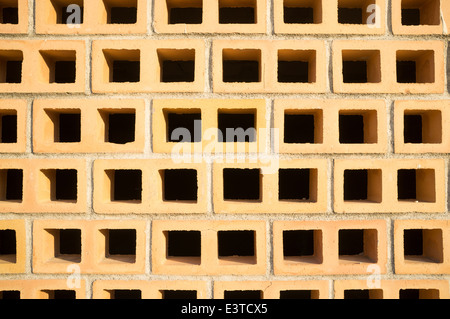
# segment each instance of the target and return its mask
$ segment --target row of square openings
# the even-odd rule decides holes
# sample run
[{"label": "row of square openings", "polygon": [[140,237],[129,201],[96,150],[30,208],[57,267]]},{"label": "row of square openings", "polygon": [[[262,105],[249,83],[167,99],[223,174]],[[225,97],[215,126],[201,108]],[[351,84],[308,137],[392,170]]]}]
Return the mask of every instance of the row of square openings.
[{"label": "row of square openings", "polygon": [[[291,263],[296,263],[323,264],[323,247],[322,230],[315,230],[291,230],[283,231],[283,255],[284,261]],[[441,229],[406,229],[403,233],[403,254],[406,261],[410,261],[428,263],[443,263],[443,238]],[[377,263],[377,246],[378,242],[377,231],[374,229],[340,229],[338,235],[338,245],[340,262],[358,262]]]},{"label": "row of square openings", "polygon": [[[392,17],[395,19],[401,18],[401,24],[407,26],[430,25],[440,25],[440,0],[401,0],[401,17]],[[323,23],[323,10],[324,0],[284,0],[283,15],[284,23],[289,24],[318,24]],[[338,23],[342,24],[363,25],[373,23],[370,17],[373,13],[373,8],[369,6],[377,4],[375,0],[364,1],[354,0],[338,0]]]},{"label": "row of square openings", "polygon": [[[40,78],[43,82],[63,84],[76,82],[76,51],[70,50],[41,50],[39,51],[43,66],[42,69],[43,71]],[[0,50],[0,83],[4,83],[17,84],[22,83],[22,76],[23,78],[22,68],[24,59],[23,56],[23,52],[19,50]]]},{"label": "row of square openings", "polygon": [[[399,299],[439,299],[440,293],[438,289],[399,289]],[[352,289],[344,291],[344,299],[383,299],[383,289]],[[230,299],[253,300],[263,299],[263,290],[224,290],[224,299]],[[279,299],[319,299],[319,290],[296,290],[280,290]],[[131,300],[142,299],[142,291],[138,289],[112,289],[108,291],[110,299],[126,299]],[[159,290],[162,299],[197,299],[197,290]],[[76,299],[76,291],[72,290],[42,290],[47,294],[49,299]],[[9,300],[20,299],[21,295],[19,290],[6,290],[0,292],[0,299],[5,300]]]}]

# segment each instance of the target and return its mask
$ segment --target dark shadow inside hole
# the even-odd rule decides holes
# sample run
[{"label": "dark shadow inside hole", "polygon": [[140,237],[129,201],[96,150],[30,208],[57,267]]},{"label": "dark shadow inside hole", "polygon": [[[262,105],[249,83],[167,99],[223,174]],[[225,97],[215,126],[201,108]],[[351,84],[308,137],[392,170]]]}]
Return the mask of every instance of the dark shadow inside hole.
[{"label": "dark shadow inside hole", "polygon": [[169,231],[167,234],[167,257],[201,257],[201,235],[200,231]]},{"label": "dark shadow inside hole", "polygon": [[223,169],[224,195],[224,200],[260,200],[260,169]]}]

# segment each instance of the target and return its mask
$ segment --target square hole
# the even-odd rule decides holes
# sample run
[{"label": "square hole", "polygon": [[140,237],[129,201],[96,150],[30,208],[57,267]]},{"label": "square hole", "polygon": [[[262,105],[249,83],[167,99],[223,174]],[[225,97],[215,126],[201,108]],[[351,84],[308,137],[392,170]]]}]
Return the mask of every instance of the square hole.
[{"label": "square hole", "polygon": [[317,201],[317,169],[279,169],[279,194],[278,199],[281,201],[300,201],[313,202]]},{"label": "square hole", "polygon": [[157,51],[160,67],[160,81],[164,83],[195,82],[195,49],[157,49]]},{"label": "square hole", "polygon": [[[60,24],[78,24],[78,23],[82,24],[84,19],[84,6],[83,8],[84,0],[51,0],[51,3],[54,10],[51,15],[54,19],[53,23]],[[70,7],[71,5],[75,5],[79,7]],[[78,8],[80,9],[78,13]],[[79,13],[79,16],[76,15]]]},{"label": "square hole", "polygon": [[295,144],[319,144],[323,143],[323,110],[286,110],[284,116],[284,143]]},{"label": "square hole", "polygon": [[74,109],[59,111],[51,109],[52,110],[45,110],[45,111],[51,120],[53,124],[54,140],[55,143],[76,143],[81,141],[81,109]]},{"label": "square hole", "polygon": [[109,110],[103,109],[99,111],[103,121],[105,130],[104,136],[104,140],[106,143],[110,143],[123,145],[129,143],[135,142],[136,117],[135,110],[133,109]]},{"label": "square hole", "polygon": [[77,200],[78,185],[77,184],[77,170],[73,169],[45,169],[41,171],[46,180],[43,183],[48,185],[48,189],[42,189],[41,192],[45,198],[45,200],[56,201],[63,201],[69,203],[75,203]]},{"label": "square hole", "polygon": [[112,201],[118,201],[135,202],[140,203],[142,198],[142,170],[108,170],[106,172],[109,177],[111,181],[111,193]]},{"label": "square hole", "polygon": [[40,53],[44,61],[45,66],[45,70],[43,76],[45,82],[63,84],[72,83],[76,83],[76,51],[66,50],[56,51],[58,50],[45,50],[47,51],[39,50]]},{"label": "square hole", "polygon": [[0,126],[1,124],[0,132],[1,136],[0,139],[0,143],[10,144],[11,143],[17,143],[17,112],[15,111],[10,112],[12,111],[7,110],[3,111],[0,111]]},{"label": "square hole", "polygon": [[421,143],[428,144],[437,144],[442,143],[442,115],[440,110],[405,110],[404,115],[404,143],[421,144]]},{"label": "square hole", "polygon": [[109,49],[103,51],[109,72],[105,73],[109,76],[105,80],[106,82],[123,83],[127,82],[131,83],[140,82],[140,50],[117,50]]},{"label": "square hole", "polygon": [[398,200],[400,201],[429,202],[436,202],[435,181],[435,171],[432,169],[399,169],[397,178]]},{"label": "square hole", "polygon": [[203,4],[203,0],[192,0],[181,2],[177,0],[166,0],[168,12],[168,24],[202,24],[203,9],[202,11]]},{"label": "square hole", "polygon": [[294,299],[292,300],[299,299],[299,300],[303,299],[307,300],[312,299],[318,299],[319,294],[319,290],[282,290],[281,292],[280,290],[280,295],[279,299]]},{"label": "square hole", "polygon": [[405,261],[418,262],[439,263],[443,263],[443,233],[441,229],[405,229],[403,239],[404,247],[404,255]]},{"label": "square hole", "polygon": [[261,180],[260,169],[231,169],[227,168],[223,170],[223,178],[224,200],[256,201],[260,201],[261,199],[260,193],[261,185]]},{"label": "square hole", "polygon": [[378,241],[377,230],[371,229],[341,229],[339,232],[339,258],[341,262],[343,262],[352,264],[356,262],[363,263],[376,263],[378,254],[377,249]]},{"label": "square hole", "polygon": [[283,13],[284,23],[289,24],[318,24],[322,23],[322,0],[308,0],[304,1],[292,0],[284,0],[283,9]]},{"label": "square hole", "polygon": [[104,5],[106,10],[107,24],[135,24],[137,21],[137,0],[127,0],[118,2],[113,0],[103,0]]},{"label": "square hole", "polygon": [[401,15],[402,25],[414,26],[423,25],[440,25],[441,19],[441,13],[440,0],[401,0]]},{"label": "square hole", "polygon": [[21,296],[20,291],[0,291],[0,299],[5,300],[16,300],[20,299]]},{"label": "square hole", "polygon": [[339,142],[342,144],[368,144],[377,143],[377,111],[339,111]]},{"label": "square hole", "polygon": [[166,242],[167,248],[166,250],[167,254],[166,258],[169,260],[174,260],[192,264],[199,265],[201,260],[201,231],[165,231],[164,234],[166,238]]},{"label": "square hole", "polygon": [[55,186],[55,200],[77,200],[77,170],[69,169],[56,169]]},{"label": "square hole", "polygon": [[48,229],[47,232],[53,236],[54,244],[54,258],[57,258],[59,260],[66,261],[74,263],[81,263],[82,240],[81,229]]},{"label": "square hole", "polygon": [[285,261],[296,262],[304,262],[318,264],[322,263],[323,258],[322,249],[322,230],[290,230],[288,231],[283,231],[283,255]]},{"label": "square hole", "polygon": [[399,299],[439,299],[440,294],[438,289],[400,289],[399,294]]},{"label": "square hole", "polygon": [[257,15],[256,13],[257,9],[256,0],[219,0],[219,24],[253,24],[257,23]]},{"label": "square hole", "polygon": [[235,109],[231,110],[219,109],[218,114],[218,130],[219,142],[256,142],[256,110],[249,109],[237,110]]},{"label": "square hole", "polygon": [[435,81],[434,51],[430,50],[425,50],[409,51],[403,50],[401,51],[397,51],[396,59],[397,59],[396,65],[397,83],[434,83]]},{"label": "square hole", "polygon": [[218,255],[219,259],[227,261],[234,261],[238,262],[254,264],[256,261],[255,238],[256,235],[254,231],[241,230],[239,231],[218,231]]},{"label": "square hole", "polygon": [[191,109],[189,110],[176,111],[174,110],[164,110],[164,115],[166,123],[167,131],[166,129],[167,135],[166,142],[183,142],[188,143],[197,142],[201,142],[202,138],[201,109]]},{"label": "square hole", "polygon": [[160,172],[162,177],[163,185],[163,201],[180,201],[197,202],[198,190],[197,171],[193,169],[168,169]]},{"label": "square hole", "polygon": [[197,299],[197,291],[193,290],[162,290],[161,292],[162,296],[162,299]]},{"label": "square hole", "polygon": [[278,50],[278,82],[283,83],[312,83],[316,82],[316,51],[312,50]]},{"label": "square hole", "polygon": [[109,291],[111,296],[111,299],[126,300],[137,300],[142,299],[142,294],[141,290],[135,290],[129,289],[131,290],[119,289],[115,289],[117,290],[113,290]]},{"label": "square hole", "polygon": [[19,23],[18,4],[18,0],[9,0],[7,1],[2,1],[4,2],[0,4],[0,24],[12,24],[16,25]]},{"label": "square hole", "polygon": [[361,300],[370,299],[383,299],[383,290],[379,289],[353,289],[349,290],[345,290],[344,293],[344,299],[356,299],[354,300],[363,299]]},{"label": "square hole", "polygon": [[135,229],[108,229],[102,231],[105,235],[105,257],[108,258],[120,260],[126,262],[134,263],[136,258],[136,244],[137,246],[136,238],[137,234]]},{"label": "square hole", "polygon": [[7,229],[4,229],[0,230],[0,264],[3,263],[15,263],[16,261],[16,253],[17,255],[16,248],[16,231],[14,230]]},{"label": "square hole", "polygon": [[0,197],[0,201],[7,201],[22,202],[23,196],[23,170],[19,169],[2,169],[0,172],[0,192],[1,190]]},{"label": "square hole", "polygon": [[76,291],[72,290],[43,290],[43,292],[47,294],[49,300],[50,299],[63,299],[61,300],[68,299],[66,300],[76,299]]},{"label": "square hole", "polygon": [[363,201],[379,203],[382,201],[382,171],[379,169],[363,169],[359,170],[344,170],[344,201]]},{"label": "square hole", "polygon": [[344,83],[377,83],[381,82],[381,74],[380,51],[376,50],[342,50],[343,66],[342,64],[343,80]]},{"label": "square hole", "polygon": [[23,52],[18,50],[0,50],[0,83],[18,84],[22,82],[22,72],[23,56]]},{"label": "square hole", "polygon": [[255,300],[262,299],[263,293],[262,291],[258,290],[233,290],[229,291],[228,290],[224,291],[224,299],[236,299],[251,300]]},{"label": "square hole", "polygon": [[223,49],[223,82],[230,83],[237,83],[235,82],[246,83],[261,82],[261,51],[257,49],[246,49],[242,50],[228,49]]},{"label": "square hole", "polygon": [[376,1],[374,0],[367,1],[355,0],[338,0],[338,23],[343,24],[360,25],[364,24],[368,24],[368,18],[372,12],[367,10],[370,5],[374,5]]}]

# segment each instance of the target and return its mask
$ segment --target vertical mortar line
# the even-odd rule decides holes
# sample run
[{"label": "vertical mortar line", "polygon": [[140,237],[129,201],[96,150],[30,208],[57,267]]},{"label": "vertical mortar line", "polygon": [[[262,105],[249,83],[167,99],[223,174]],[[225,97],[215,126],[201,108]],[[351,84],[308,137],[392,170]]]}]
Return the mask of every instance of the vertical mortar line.
[{"label": "vertical mortar line", "polygon": [[212,69],[213,63],[213,40],[208,38],[204,39],[205,43],[205,85],[204,92],[213,93],[213,87],[214,89],[213,82],[213,67]]},{"label": "vertical mortar line", "polygon": [[328,282],[329,284],[329,299],[335,299],[334,296],[335,298],[334,289],[334,285],[335,279],[331,278],[331,280],[330,278]]},{"label": "vertical mortar line", "polygon": [[[270,35],[274,35],[275,33],[274,13],[274,0],[268,0],[266,1],[268,1],[266,9],[266,29],[267,27],[266,33]],[[276,1],[283,1],[281,0],[275,0]]]},{"label": "vertical mortar line", "polygon": [[152,232],[152,222],[149,218],[146,221],[146,242],[145,246],[147,249],[146,248],[145,259],[146,257],[145,266],[145,274],[149,276],[151,275],[151,268],[152,248],[151,236]]},{"label": "vertical mortar line", "polygon": [[[273,128],[275,129],[274,124],[274,116],[275,100],[270,98],[270,99],[266,100],[266,125],[267,129],[266,134],[266,142],[265,149],[264,153],[265,153],[269,156],[278,156],[280,155],[274,151],[276,151],[275,146],[278,141],[275,140],[275,137],[272,131],[272,127]],[[282,134],[279,131],[278,134]],[[278,130],[281,128],[277,128]]]},{"label": "vertical mortar line", "polygon": [[207,286],[207,294],[206,298],[209,299],[213,299],[214,297],[214,279],[210,277],[206,284]]},{"label": "vertical mortar line", "polygon": [[327,171],[328,169],[327,176],[328,174],[327,183],[327,197],[328,195],[327,213],[332,214],[334,214],[334,169],[335,159],[331,157],[328,160]]},{"label": "vertical mortar line", "polygon": [[35,10],[35,1],[33,0],[28,0],[28,36],[31,37],[32,37],[36,34],[35,29],[35,15],[36,17]]},{"label": "vertical mortar line", "polygon": [[390,276],[395,274],[394,273],[394,237],[393,226],[393,222],[392,218],[388,217],[387,219],[386,217],[387,229],[387,234],[386,234],[388,242],[387,243],[387,266],[386,275]]},{"label": "vertical mortar line", "polygon": [[153,34],[154,32],[153,19],[154,5],[155,1],[147,1],[147,36],[149,36]]},{"label": "vertical mortar line", "polygon": [[327,93],[334,93],[333,80],[333,47],[332,49],[333,44],[333,40],[326,40],[325,42],[326,56],[326,61],[328,61],[327,65],[325,67],[326,76],[328,77],[327,82],[326,80],[327,86]]},{"label": "vertical mortar line", "polygon": [[85,41],[86,52],[85,53],[85,92],[86,96],[92,95],[93,90],[92,89],[92,50],[93,40],[89,38],[88,37]]},{"label": "vertical mortar line", "polygon": [[[386,8],[385,13],[386,24],[387,26],[386,31],[386,35],[389,36],[393,36],[392,25],[392,13],[391,9],[392,5],[391,4],[392,0],[387,0],[385,4]],[[399,0],[394,0],[397,1]]]},{"label": "vertical mortar line", "polygon": [[25,273],[31,275],[32,273],[32,269],[33,247],[33,220],[30,216],[30,218],[25,218],[25,234],[26,238],[25,261]]},{"label": "vertical mortar line", "polygon": [[31,155],[33,152],[33,120],[32,122],[33,116],[33,106],[34,100],[35,99],[31,98],[27,101],[27,106],[26,127],[26,153]]},{"label": "vertical mortar line", "polygon": [[387,129],[387,156],[390,157],[394,155],[395,149],[395,129],[394,106],[395,102],[391,97],[387,97],[385,100],[386,105],[387,109]]},{"label": "vertical mortar line", "polygon": [[207,181],[207,191],[206,189],[207,195],[207,215],[212,216],[214,216],[214,197],[213,186],[214,188],[213,182],[214,184],[213,177],[213,171],[214,159],[205,159],[207,158],[203,159],[206,163]]},{"label": "vertical mortar line", "polygon": [[274,276],[273,258],[273,220],[272,218],[268,218],[266,222],[266,231],[267,233],[266,238],[268,238],[268,240],[266,240],[266,252],[267,250],[266,259],[267,268],[266,271],[266,276],[270,276],[268,277],[270,278]]},{"label": "vertical mortar line", "polygon": [[447,88],[447,92],[444,93],[449,94],[450,92],[450,41],[447,40],[444,44],[444,51],[446,55],[446,56],[444,59],[444,64],[446,71],[447,69],[446,76],[444,74],[445,87]]},{"label": "vertical mortar line", "polygon": [[88,216],[93,217],[95,213],[94,208],[94,187],[93,183],[95,158],[89,157],[91,158],[86,158],[86,181],[86,192],[87,204],[86,202],[87,208],[87,212]]}]

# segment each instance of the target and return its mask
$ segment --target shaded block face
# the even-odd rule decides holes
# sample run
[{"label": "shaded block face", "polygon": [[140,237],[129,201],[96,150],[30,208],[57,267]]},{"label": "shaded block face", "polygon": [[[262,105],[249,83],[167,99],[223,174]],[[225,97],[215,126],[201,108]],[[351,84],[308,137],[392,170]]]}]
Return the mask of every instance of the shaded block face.
[{"label": "shaded block face", "polygon": [[[73,24],[79,20],[73,19],[73,14],[77,12],[72,9],[68,9],[70,8],[67,6],[60,6],[56,5],[55,7],[57,19],[56,23],[59,24]],[[81,4],[80,8],[79,23],[83,25],[84,19],[84,8]]]},{"label": "shaded block face", "polygon": [[242,256],[255,256],[255,235],[254,231],[218,231],[218,251],[219,257]]},{"label": "shaded block face", "polygon": [[224,196],[224,200],[260,200],[260,169],[223,169]]},{"label": "shaded block face", "polygon": [[142,170],[117,170],[114,172],[113,197],[113,201],[121,201],[136,200],[140,201],[142,196]]},{"label": "shaded block face", "polygon": [[167,257],[201,257],[201,235],[200,231],[170,231],[166,233],[167,243]]},{"label": "shaded block face", "polygon": [[188,169],[178,169],[174,170],[164,170],[163,185],[164,183],[163,196],[165,201],[197,201],[198,192],[197,171]]},{"label": "shaded block face", "polygon": [[417,26],[424,25],[422,26],[433,25],[439,25],[441,17],[441,2],[445,2],[445,0],[401,0],[401,24],[407,26]]},{"label": "shaded block face", "polygon": [[169,113],[166,115],[167,135],[167,142],[201,142],[202,136],[201,117],[201,113]]},{"label": "shaded block face", "polygon": [[322,128],[320,123],[322,115],[322,111],[318,112],[310,113],[305,111],[305,114],[293,114],[285,113],[284,118],[284,143],[295,144],[308,144],[321,143],[322,141],[321,132]]},{"label": "shaded block face", "polygon": [[197,299],[197,291],[193,290],[164,290],[160,293],[162,293],[162,299]]}]

